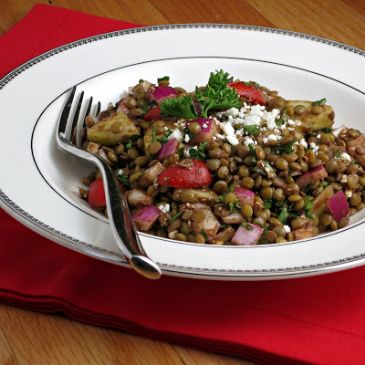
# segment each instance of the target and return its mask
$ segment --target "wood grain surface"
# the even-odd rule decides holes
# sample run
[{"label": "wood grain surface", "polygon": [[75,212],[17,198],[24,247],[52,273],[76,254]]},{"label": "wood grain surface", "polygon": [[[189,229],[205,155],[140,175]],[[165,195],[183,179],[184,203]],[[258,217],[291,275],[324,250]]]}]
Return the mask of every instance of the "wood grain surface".
[{"label": "wood grain surface", "polygon": [[[365,49],[365,0],[206,0],[90,0],[86,1],[64,0],[35,1],[30,0],[0,0],[0,34],[4,33],[20,20],[36,2],[60,6],[93,14],[141,24],[149,24],[207,22],[259,25],[286,29],[325,37]],[[25,364],[63,364],[123,364],[132,365],[136,364],[219,365],[248,365],[252,363],[239,359],[204,352],[138,337],[116,331],[103,329],[85,325],[54,315],[44,315],[2,305],[0,309],[0,364],[8,365]]]}]

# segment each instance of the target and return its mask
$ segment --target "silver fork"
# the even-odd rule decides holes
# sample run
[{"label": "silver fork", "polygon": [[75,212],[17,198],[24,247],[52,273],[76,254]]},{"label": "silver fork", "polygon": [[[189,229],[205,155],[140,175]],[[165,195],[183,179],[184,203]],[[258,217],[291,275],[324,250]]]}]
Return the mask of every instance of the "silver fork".
[{"label": "silver fork", "polygon": [[[57,134],[56,140],[59,146],[64,150],[83,159],[93,162],[100,171],[103,181],[106,199],[108,216],[115,240],[117,245],[130,264],[139,274],[150,279],[158,279],[161,275],[161,270],[157,264],[147,257],[134,226],[130,211],[125,196],[120,192],[119,184],[112,170],[103,158],[97,155],[81,149],[82,138],[81,134],[84,126],[85,116],[90,113],[93,101],[91,96],[89,100],[86,112],[83,118],[80,118],[80,112],[83,100],[84,92],[81,92],[78,100],[73,118],[71,118],[71,110],[74,102],[76,90],[76,85],[71,90],[71,91],[58,123]],[[98,104],[97,113],[100,111],[100,101]]]}]

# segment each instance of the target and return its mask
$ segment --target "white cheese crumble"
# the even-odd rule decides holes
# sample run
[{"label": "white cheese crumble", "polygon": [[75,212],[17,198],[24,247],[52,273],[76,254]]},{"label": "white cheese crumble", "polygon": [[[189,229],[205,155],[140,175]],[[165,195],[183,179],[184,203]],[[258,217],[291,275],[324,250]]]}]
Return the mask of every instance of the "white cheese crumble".
[{"label": "white cheese crumble", "polygon": [[314,143],[313,142],[309,144],[310,148],[312,149],[314,153],[317,153],[319,150],[319,146],[318,146]]},{"label": "white cheese crumble", "polygon": [[344,184],[347,183],[348,179],[348,176],[346,175],[342,175],[340,182]]},{"label": "white cheese crumble", "polygon": [[347,190],[345,191],[345,195],[347,198],[351,198],[353,193],[352,192],[351,190]]},{"label": "white cheese crumble", "polygon": [[174,138],[178,140],[180,142],[181,142],[183,138],[182,131],[181,133],[180,129],[174,129],[170,135],[169,134],[168,140],[170,140]]},{"label": "white cheese crumble", "polygon": [[275,134],[272,134],[268,135],[269,136],[263,138],[263,141],[265,144],[272,141],[279,141],[283,138],[280,136]]},{"label": "white cheese crumble", "polygon": [[187,134],[185,134],[184,138],[184,142],[187,143],[189,143],[190,139],[190,136]]},{"label": "white cheese crumble", "polygon": [[266,122],[268,130],[269,129],[273,129],[277,128],[277,126],[275,120],[279,117],[280,113],[280,110],[278,109],[274,109],[270,112],[269,112],[265,110],[264,113],[263,118]]},{"label": "white cheese crumble", "polygon": [[121,169],[120,169],[117,171],[117,175],[120,176],[124,175],[123,174],[123,170]]},{"label": "white cheese crumble", "polygon": [[161,204],[157,207],[159,208],[161,212],[166,213],[168,213],[170,210],[170,204],[166,203],[162,203],[164,204]]},{"label": "white cheese crumble", "polygon": [[231,124],[228,122],[224,123],[221,123],[221,125],[222,129],[226,136],[227,141],[232,145],[237,145],[239,142],[235,134],[235,131]]},{"label": "white cheese crumble", "polygon": [[308,148],[308,144],[304,138],[303,137],[300,141],[300,146],[301,144],[304,148]]},{"label": "white cheese crumble", "polygon": [[284,230],[286,233],[290,233],[291,232],[291,228],[287,225],[283,225]]},{"label": "white cheese crumble", "polygon": [[257,142],[251,138],[247,136],[244,139],[244,145],[249,146],[250,144],[254,145],[258,143]]},{"label": "white cheese crumble", "polygon": [[340,159],[344,160],[351,161],[351,157],[348,153],[344,152],[340,155]]}]

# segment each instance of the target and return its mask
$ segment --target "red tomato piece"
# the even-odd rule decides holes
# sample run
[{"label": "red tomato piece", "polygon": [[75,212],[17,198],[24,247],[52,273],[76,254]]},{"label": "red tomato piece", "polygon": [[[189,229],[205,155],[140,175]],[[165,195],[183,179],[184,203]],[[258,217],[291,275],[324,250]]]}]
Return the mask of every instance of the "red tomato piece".
[{"label": "red tomato piece", "polygon": [[88,194],[88,202],[92,208],[98,209],[99,208],[104,208],[106,205],[106,201],[104,189],[103,184],[102,178],[98,178],[91,183],[89,187]]},{"label": "red tomato piece", "polygon": [[161,107],[157,106],[150,109],[149,110],[145,115],[144,118],[144,120],[149,121],[155,120],[160,118],[160,108]]},{"label": "red tomato piece", "polygon": [[158,182],[161,186],[165,186],[177,188],[197,188],[201,187],[208,186],[212,183],[212,177],[206,165],[203,161],[197,160],[192,160],[192,165],[188,167],[183,166],[179,165],[174,165],[170,166],[161,173],[158,178]]},{"label": "red tomato piece", "polygon": [[262,91],[254,86],[245,84],[244,82],[239,81],[237,82],[228,83],[228,86],[235,89],[240,97],[243,97],[253,104],[257,104],[264,105],[266,104],[266,99]]}]

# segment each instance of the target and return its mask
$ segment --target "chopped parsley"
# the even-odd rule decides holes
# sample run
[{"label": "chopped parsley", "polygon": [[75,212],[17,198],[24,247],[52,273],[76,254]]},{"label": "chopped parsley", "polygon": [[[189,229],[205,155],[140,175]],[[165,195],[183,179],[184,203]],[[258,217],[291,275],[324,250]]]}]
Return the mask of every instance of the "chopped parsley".
[{"label": "chopped parsley", "polygon": [[281,125],[286,124],[289,118],[287,114],[283,114],[275,120],[275,122],[276,126],[280,127]]},{"label": "chopped parsley", "polygon": [[273,204],[271,199],[267,200],[265,200],[264,203],[264,208],[269,209],[271,209]]},{"label": "chopped parsley", "polygon": [[255,155],[255,148],[254,144],[250,143],[248,145],[249,150],[251,154],[251,155]]},{"label": "chopped parsley", "polygon": [[134,142],[135,142],[141,137],[138,135],[132,135],[132,136],[128,138],[127,143],[126,142],[125,147],[127,150],[133,147]]},{"label": "chopped parsley", "polygon": [[234,201],[236,202],[232,202],[228,204],[228,206],[231,213],[236,212],[240,210],[241,209],[241,205],[240,205],[239,201]]},{"label": "chopped parsley", "polygon": [[254,229],[252,225],[251,224],[247,222],[243,222],[242,224],[241,222],[241,226],[246,229],[246,230],[251,231]]},{"label": "chopped parsley", "polygon": [[327,99],[325,98],[323,98],[312,102],[312,106],[321,105],[325,105],[327,101]]},{"label": "chopped parsley", "polygon": [[244,125],[243,128],[246,133],[250,135],[257,136],[260,134],[260,128],[256,125]]},{"label": "chopped parsley", "polygon": [[197,149],[193,148],[192,147],[189,151],[190,158],[191,157],[195,159],[199,159],[203,160],[206,158],[205,151],[207,146],[207,142],[202,142],[204,143],[200,143],[198,148]]},{"label": "chopped parsley", "polygon": [[324,128],[321,130],[325,133],[332,133],[333,129],[331,128]]},{"label": "chopped parsley", "polygon": [[282,209],[279,215],[278,214],[278,219],[283,223],[285,223],[289,216],[288,209],[286,205],[282,207]]},{"label": "chopped parsley", "polygon": [[123,174],[119,175],[117,175],[117,176],[120,181],[124,186],[129,187],[130,185],[130,183],[127,175]]},{"label": "chopped parsley", "polygon": [[169,223],[171,223],[181,216],[183,213],[183,211],[179,211],[173,215],[170,220]]},{"label": "chopped parsley", "polygon": [[167,142],[169,137],[173,132],[172,130],[168,130],[164,136],[160,138],[159,137],[159,141],[162,145],[163,144]]},{"label": "chopped parsley", "polygon": [[296,141],[297,140],[292,140],[292,141],[286,144],[281,144],[273,147],[272,150],[275,154],[289,154],[293,152],[294,148],[294,144]]},{"label": "chopped parsley", "polygon": [[208,236],[206,232],[204,231],[206,230],[201,229],[200,233],[202,234],[206,241],[207,239],[208,241]]},{"label": "chopped parsley", "polygon": [[169,82],[170,78],[169,76],[164,76],[162,77],[157,79],[158,84],[161,82]]}]

